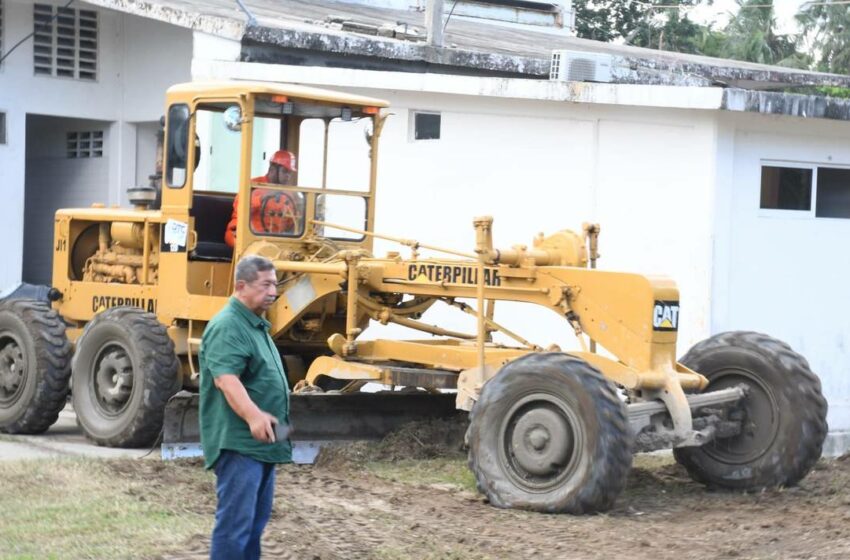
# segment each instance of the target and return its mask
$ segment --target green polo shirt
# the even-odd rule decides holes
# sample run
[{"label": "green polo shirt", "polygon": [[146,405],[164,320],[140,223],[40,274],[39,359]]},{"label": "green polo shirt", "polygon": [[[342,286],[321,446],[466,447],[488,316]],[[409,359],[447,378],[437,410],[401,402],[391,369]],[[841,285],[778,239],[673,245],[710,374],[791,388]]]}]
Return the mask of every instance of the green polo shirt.
[{"label": "green polo shirt", "polygon": [[200,362],[200,428],[206,468],[212,468],[223,449],[235,451],[263,462],[274,463],[291,463],[291,444],[289,440],[272,443],[263,443],[253,438],[247,423],[234,412],[227,402],[223,393],[215,387],[214,378],[226,374],[238,375],[250,399],[262,410],[275,416],[281,424],[289,424],[289,391],[280,356],[268,331],[272,324],[251,311],[235,297],[231,297],[225,307],[210,320],[203,334],[199,356]]}]

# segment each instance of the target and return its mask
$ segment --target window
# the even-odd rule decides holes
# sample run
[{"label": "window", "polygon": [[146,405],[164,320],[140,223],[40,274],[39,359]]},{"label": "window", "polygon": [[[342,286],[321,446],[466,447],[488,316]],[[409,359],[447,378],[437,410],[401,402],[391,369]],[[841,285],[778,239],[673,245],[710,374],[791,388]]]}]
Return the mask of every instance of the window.
[{"label": "window", "polygon": [[[367,199],[357,196],[332,194],[318,196],[316,207],[316,219],[322,221],[360,230],[367,229],[366,219],[367,213]],[[322,226],[319,230],[321,235],[325,235],[331,238],[346,241],[358,241],[363,239],[363,235],[335,228],[331,226]]]},{"label": "window", "polygon": [[325,186],[324,177],[324,164],[325,120],[318,118],[309,118],[302,120],[299,127],[298,158],[298,185],[320,188]]},{"label": "window", "polygon": [[0,111],[0,145],[6,145],[6,114]]},{"label": "window", "polygon": [[102,157],[103,153],[103,131],[88,131],[84,132],[67,132],[67,138],[66,151],[68,159]]},{"label": "window", "polygon": [[850,218],[850,169],[843,169],[819,167],[817,171],[817,192],[816,217]]},{"label": "window", "polygon": [[795,167],[776,165],[762,165],[761,173],[760,209],[768,210],[796,211],[802,217],[835,218],[850,219],[850,168],[819,167],[812,165],[800,165]]},{"label": "window", "polygon": [[77,9],[36,3],[34,7],[34,44],[33,49],[34,74],[72,78],[84,80],[95,80],[97,76],[98,21],[96,11]]},{"label": "window", "polygon": [[764,209],[795,210],[803,210],[807,211],[811,209],[812,183],[812,169],[801,168],[763,166],[761,180],[761,202],[760,207]]},{"label": "window", "polygon": [[413,112],[413,127],[414,129],[413,140],[419,140],[440,139],[441,115],[438,113]]},{"label": "window", "polygon": [[198,106],[193,113],[195,121],[194,149],[195,159],[193,170],[193,189],[225,193],[238,193],[241,180],[240,172],[243,118],[240,105],[227,102],[219,103],[210,103]]},{"label": "window", "polygon": [[167,123],[167,151],[166,180],[169,187],[180,188],[185,185],[188,160],[187,155],[189,120],[189,109],[187,105],[174,105],[169,108]]}]

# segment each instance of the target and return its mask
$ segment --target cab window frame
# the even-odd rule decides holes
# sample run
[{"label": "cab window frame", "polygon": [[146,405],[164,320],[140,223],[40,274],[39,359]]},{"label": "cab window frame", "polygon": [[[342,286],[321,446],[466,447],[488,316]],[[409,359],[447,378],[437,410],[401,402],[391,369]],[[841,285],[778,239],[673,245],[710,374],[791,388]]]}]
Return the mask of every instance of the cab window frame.
[{"label": "cab window frame", "polygon": [[[187,103],[175,103],[169,106],[166,124],[166,136],[164,150],[166,155],[165,160],[165,183],[171,189],[181,189],[185,187],[188,181],[189,173],[189,154],[188,143],[193,113]],[[182,158],[183,168],[183,174],[182,181],[178,183],[174,181],[174,170],[181,168],[175,165],[173,157],[179,155],[174,151],[174,147],[179,144],[184,144],[183,148],[184,152]],[[179,128],[175,128],[174,120],[175,116],[174,114],[175,110],[185,111],[185,119],[183,122],[187,132],[183,142],[179,142],[178,133]]]}]

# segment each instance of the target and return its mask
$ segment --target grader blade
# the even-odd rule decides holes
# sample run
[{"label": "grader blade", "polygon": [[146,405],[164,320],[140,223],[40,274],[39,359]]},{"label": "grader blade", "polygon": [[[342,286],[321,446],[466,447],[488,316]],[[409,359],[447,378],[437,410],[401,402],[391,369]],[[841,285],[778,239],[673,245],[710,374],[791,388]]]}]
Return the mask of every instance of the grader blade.
[{"label": "grader blade", "polygon": [[[375,393],[356,393],[346,394],[326,393],[292,394],[290,404],[291,440],[293,444],[293,460],[297,463],[312,463],[321,445],[333,442],[380,439],[408,422],[420,420],[451,418],[465,413],[455,408],[455,394],[383,391]],[[162,459],[170,459],[202,456],[198,416],[199,394],[182,391],[170,399],[165,410],[162,450]]]}]

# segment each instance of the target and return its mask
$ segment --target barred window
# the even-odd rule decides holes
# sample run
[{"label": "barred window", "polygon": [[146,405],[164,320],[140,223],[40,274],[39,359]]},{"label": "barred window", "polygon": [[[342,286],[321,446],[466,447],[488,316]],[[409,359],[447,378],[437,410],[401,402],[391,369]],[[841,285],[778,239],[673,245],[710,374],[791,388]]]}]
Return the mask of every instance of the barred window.
[{"label": "barred window", "polygon": [[103,157],[103,131],[86,131],[82,132],[67,132],[67,156],[69,159]]},{"label": "barred window", "polygon": [[62,7],[35,3],[34,8],[34,71],[36,75],[45,75],[86,80],[97,80],[98,17],[95,11]]}]

